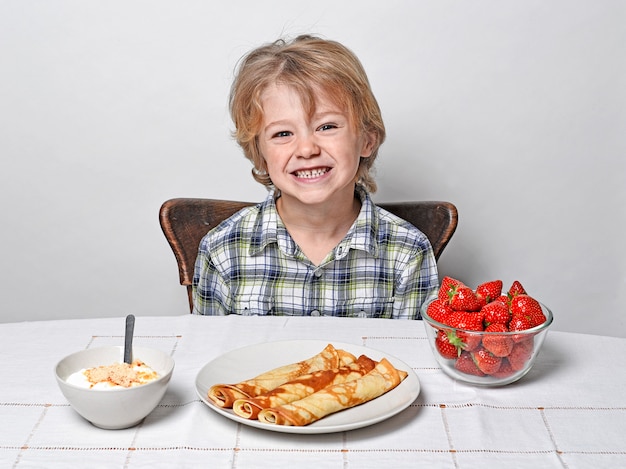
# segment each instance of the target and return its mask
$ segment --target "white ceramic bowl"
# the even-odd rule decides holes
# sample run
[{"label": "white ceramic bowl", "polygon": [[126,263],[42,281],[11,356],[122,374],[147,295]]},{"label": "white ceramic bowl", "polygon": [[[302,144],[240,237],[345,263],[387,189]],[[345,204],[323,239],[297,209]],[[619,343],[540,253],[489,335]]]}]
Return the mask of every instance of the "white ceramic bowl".
[{"label": "white ceramic bowl", "polygon": [[123,346],[106,346],[76,352],[62,359],[55,367],[55,376],[61,391],[75,411],[95,426],[106,429],[123,429],[139,424],[162,400],[173,372],[174,360],[167,354],[159,350],[141,347],[133,347],[133,358],[141,360],[159,374],[159,378],[146,384],[129,388],[89,389],[68,383],[67,378],[72,374],[82,369],[123,362]]}]

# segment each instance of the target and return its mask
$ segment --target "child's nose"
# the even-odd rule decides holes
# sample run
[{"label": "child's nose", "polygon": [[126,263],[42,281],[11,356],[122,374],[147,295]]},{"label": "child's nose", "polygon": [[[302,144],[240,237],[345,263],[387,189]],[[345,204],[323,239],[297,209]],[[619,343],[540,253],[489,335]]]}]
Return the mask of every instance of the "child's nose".
[{"label": "child's nose", "polygon": [[319,147],[315,141],[313,135],[306,135],[302,136],[298,139],[297,156],[307,158],[318,155],[320,151]]}]

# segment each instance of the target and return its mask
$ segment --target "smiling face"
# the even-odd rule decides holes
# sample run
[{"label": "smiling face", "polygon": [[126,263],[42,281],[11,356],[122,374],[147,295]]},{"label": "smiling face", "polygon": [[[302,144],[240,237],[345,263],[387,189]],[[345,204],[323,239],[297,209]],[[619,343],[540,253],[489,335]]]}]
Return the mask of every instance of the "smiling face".
[{"label": "smiling face", "polygon": [[327,204],[342,203],[353,198],[360,158],[370,156],[373,148],[373,138],[358,131],[347,113],[321,93],[315,94],[315,108],[311,116],[296,91],[290,86],[275,84],[268,87],[262,94],[263,122],[257,141],[266,164],[272,183],[281,191],[282,203],[330,206]]}]

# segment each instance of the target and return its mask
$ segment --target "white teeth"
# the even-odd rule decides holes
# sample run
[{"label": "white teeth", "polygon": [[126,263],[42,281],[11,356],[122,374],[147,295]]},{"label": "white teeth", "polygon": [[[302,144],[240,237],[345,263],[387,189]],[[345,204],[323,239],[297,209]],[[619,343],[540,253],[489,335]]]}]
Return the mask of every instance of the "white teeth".
[{"label": "white teeth", "polygon": [[300,171],[296,171],[295,173],[297,177],[302,178],[313,178],[318,177],[326,173],[329,170],[326,168],[319,168],[321,169],[310,170]]}]

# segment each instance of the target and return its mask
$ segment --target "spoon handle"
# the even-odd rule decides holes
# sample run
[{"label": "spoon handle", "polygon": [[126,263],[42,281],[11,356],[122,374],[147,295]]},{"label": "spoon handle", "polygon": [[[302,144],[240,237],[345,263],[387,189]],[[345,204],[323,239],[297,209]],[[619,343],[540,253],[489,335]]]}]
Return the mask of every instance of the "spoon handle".
[{"label": "spoon handle", "polygon": [[135,319],[134,315],[130,314],[126,318],[125,338],[124,353],[124,362],[129,364],[132,363],[132,345]]}]

